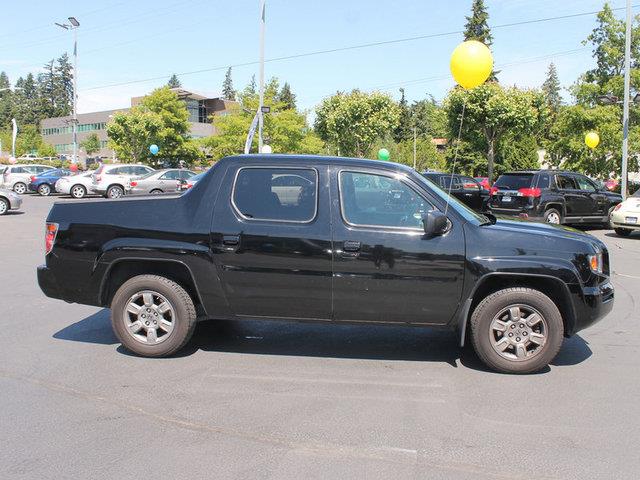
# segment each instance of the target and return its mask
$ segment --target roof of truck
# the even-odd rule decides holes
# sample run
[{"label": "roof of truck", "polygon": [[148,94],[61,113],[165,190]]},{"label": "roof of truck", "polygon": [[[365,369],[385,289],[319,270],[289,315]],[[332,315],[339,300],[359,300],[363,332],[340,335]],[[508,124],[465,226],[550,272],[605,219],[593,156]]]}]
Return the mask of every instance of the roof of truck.
[{"label": "roof of truck", "polygon": [[345,157],[314,155],[282,154],[250,154],[246,155],[238,155],[226,157],[217,162],[239,162],[261,158],[265,160],[265,164],[270,161],[290,163],[319,164],[337,164],[354,167],[360,167],[364,168],[369,167],[384,168],[390,170],[409,172],[413,172],[413,169],[405,165],[393,162],[368,159]]}]

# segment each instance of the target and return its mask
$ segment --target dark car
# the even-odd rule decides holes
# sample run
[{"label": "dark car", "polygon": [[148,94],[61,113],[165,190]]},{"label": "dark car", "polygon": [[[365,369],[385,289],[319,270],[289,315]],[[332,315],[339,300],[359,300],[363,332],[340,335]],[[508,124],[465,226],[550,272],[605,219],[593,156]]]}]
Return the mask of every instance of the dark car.
[{"label": "dark car", "polygon": [[29,191],[36,192],[43,196],[47,196],[56,191],[55,186],[56,182],[61,178],[72,174],[71,170],[63,169],[53,169],[38,175],[31,176],[29,185],[28,186]]},{"label": "dark car", "polygon": [[506,173],[500,176],[493,185],[488,203],[489,210],[495,214],[516,216],[534,221],[542,221],[555,224],[575,224],[584,223],[609,225],[610,215],[616,205],[622,201],[621,195],[609,191],[584,175],[568,171],[546,170],[524,171]]},{"label": "dark car", "polygon": [[494,370],[519,373],[540,370],[555,357],[565,336],[570,336],[599,320],[613,308],[614,291],[610,279],[609,255],[605,244],[591,235],[559,226],[502,220],[476,213],[410,168],[390,162],[301,155],[245,155],[221,159],[184,195],[132,197],[122,199],[55,203],[48,216],[45,230],[46,264],[38,267],[38,282],[45,295],[71,302],[111,308],[113,330],[127,349],[144,356],[156,357],[174,354],[188,342],[199,319],[259,319],[436,327],[458,331],[460,345],[469,337],[480,358]]},{"label": "dark car", "polygon": [[438,172],[423,172],[423,176],[434,183],[460,200],[465,204],[476,211],[481,212],[485,209],[489,196],[489,190],[485,189],[475,178],[457,174],[444,173]]}]

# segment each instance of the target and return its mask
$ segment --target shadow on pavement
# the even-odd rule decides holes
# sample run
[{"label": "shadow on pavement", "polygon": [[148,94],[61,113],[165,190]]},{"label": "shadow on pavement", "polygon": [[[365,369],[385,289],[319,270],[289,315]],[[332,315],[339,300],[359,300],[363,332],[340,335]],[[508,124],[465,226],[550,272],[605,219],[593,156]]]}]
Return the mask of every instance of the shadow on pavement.
[{"label": "shadow on pavement", "polygon": [[[485,372],[490,372],[477,357],[469,341],[463,350],[458,347],[458,335],[453,332],[423,327],[345,325],[259,320],[230,321],[224,320],[213,320],[199,323],[191,340],[175,357],[189,356],[200,350],[211,352],[231,352],[235,353],[361,359],[441,362],[457,368],[459,360],[464,367]],[[108,309],[104,309],[55,333],[54,338],[64,340],[111,345],[119,343],[112,331]],[[578,364],[590,357],[592,353],[586,342],[578,335],[565,340],[563,346],[551,365],[561,366]],[[134,355],[120,345],[116,351],[126,355]],[[548,368],[539,373],[549,372]]]},{"label": "shadow on pavement", "polygon": [[3,215],[7,217],[12,216],[14,216],[22,215],[26,212],[19,210],[9,210]]},{"label": "shadow on pavement", "polygon": [[625,237],[618,235],[614,232],[608,232],[604,234],[607,237],[615,238],[619,239],[626,238],[634,239],[632,238],[639,239],[640,239],[640,235],[634,235],[635,232],[632,232],[629,236]]}]

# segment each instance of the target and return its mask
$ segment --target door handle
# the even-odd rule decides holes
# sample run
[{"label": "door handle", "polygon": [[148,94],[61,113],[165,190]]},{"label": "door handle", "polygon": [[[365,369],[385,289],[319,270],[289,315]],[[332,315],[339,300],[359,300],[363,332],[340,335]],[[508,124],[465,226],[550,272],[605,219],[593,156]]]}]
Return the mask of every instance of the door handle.
[{"label": "door handle", "polygon": [[343,245],[343,251],[346,252],[352,253],[359,252],[361,247],[361,242],[357,241],[345,241]]},{"label": "door handle", "polygon": [[238,235],[223,235],[222,242],[223,245],[228,246],[236,246],[239,244],[240,240],[240,236]]}]

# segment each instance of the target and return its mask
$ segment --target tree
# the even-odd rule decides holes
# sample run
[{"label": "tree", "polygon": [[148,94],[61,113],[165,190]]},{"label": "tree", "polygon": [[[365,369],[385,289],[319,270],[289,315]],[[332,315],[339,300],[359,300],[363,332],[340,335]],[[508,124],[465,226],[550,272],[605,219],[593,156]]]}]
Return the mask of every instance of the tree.
[{"label": "tree", "polygon": [[5,127],[10,121],[12,117],[12,93],[9,89],[10,85],[9,79],[5,71],[0,72],[0,127]]},{"label": "tree", "polygon": [[[467,21],[465,25],[464,36],[464,41],[473,40],[477,40],[489,47],[493,44],[493,37],[489,26],[488,25],[488,18],[489,16],[483,0],[473,0],[471,16],[467,16],[465,17]],[[490,81],[497,81],[496,75],[500,72],[493,70],[489,78]]]},{"label": "tree", "polygon": [[[160,161],[173,165],[178,165],[180,161],[190,162],[200,156],[196,143],[190,139],[190,126],[188,120],[189,115],[184,102],[180,100],[177,94],[165,86],[155,90],[127,113],[116,114],[113,119],[108,125],[107,130],[112,146],[120,158],[129,161],[152,163]],[[157,144],[160,148],[160,153],[157,158],[150,155],[149,148],[150,144]]]},{"label": "tree", "polygon": [[288,82],[285,82],[281,90],[278,95],[278,101],[283,104],[283,108],[287,109],[291,109],[296,110],[296,96],[292,91],[290,86]]},{"label": "tree", "polygon": [[67,54],[65,53],[57,59],[57,65],[55,66],[54,89],[54,94],[56,110],[56,116],[63,116],[70,115],[72,111],[73,101],[73,70]]},{"label": "tree", "polygon": [[232,75],[232,69],[233,68],[229,67],[226,72],[222,87],[222,94],[224,99],[233,101],[236,100],[236,92],[233,86]]},{"label": "tree", "polygon": [[167,87],[172,88],[180,88],[183,86],[182,85],[179,79],[176,74],[172,74],[170,78],[167,83]]},{"label": "tree", "polygon": [[446,108],[448,112],[449,127],[451,132],[458,132],[462,118],[463,104],[465,108],[461,131],[462,139],[473,145],[483,145],[486,151],[488,179],[493,181],[496,156],[496,147],[503,136],[508,132],[515,135],[524,135],[533,133],[540,129],[547,117],[548,113],[544,97],[541,92],[533,90],[521,90],[515,87],[505,89],[492,81],[468,91],[457,87],[452,90],[446,100]]},{"label": "tree", "polygon": [[398,125],[400,113],[399,107],[388,95],[378,92],[368,94],[354,89],[351,93],[345,93],[339,92],[331,97],[324,100],[316,111],[315,129],[319,136],[335,151],[340,155],[362,157],[370,151],[371,146],[376,139],[391,134]]},{"label": "tree", "polygon": [[94,153],[99,151],[101,147],[100,141],[96,133],[92,132],[82,143],[81,141],[80,146],[84,149],[86,153],[90,156]]},{"label": "tree", "polygon": [[[414,163],[413,159],[414,145],[413,139],[403,140],[397,143],[390,137],[386,137],[375,141],[369,151],[367,156],[371,158],[377,158],[377,152],[382,148],[386,148],[390,153],[390,161],[407,165],[413,167]],[[445,157],[442,153],[438,152],[435,146],[432,142],[432,138],[428,136],[423,136],[416,139],[416,170],[420,172],[428,169],[441,171],[446,168]]]},{"label": "tree", "polygon": [[54,117],[59,116],[56,94],[56,75],[54,63],[54,59],[44,64],[43,72],[39,74],[37,79],[38,97],[43,118]]},{"label": "tree", "polygon": [[412,125],[416,127],[418,137],[426,135],[436,138],[447,137],[449,132],[448,125],[447,112],[437,104],[431,95],[427,98],[413,102],[410,108],[411,118]]},{"label": "tree", "polygon": [[19,125],[37,125],[42,117],[41,116],[40,103],[38,97],[38,92],[35,80],[33,74],[29,73],[24,79],[19,78],[16,84],[16,89],[13,95],[14,99],[13,106],[13,114]]},{"label": "tree", "polygon": [[562,99],[560,93],[560,83],[558,77],[556,68],[553,62],[549,64],[546,78],[541,88],[549,108],[552,113],[557,113],[562,103]]},{"label": "tree", "polygon": [[257,86],[256,82],[255,75],[252,75],[250,83],[247,85],[243,91],[242,96],[249,96],[256,95],[257,93]]},{"label": "tree", "polygon": [[393,137],[396,142],[400,142],[408,139],[413,136],[413,128],[410,108],[408,106],[405,96],[404,88],[400,88],[401,98],[399,104],[399,119],[398,126],[394,129]]}]

